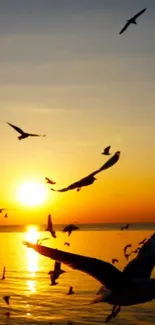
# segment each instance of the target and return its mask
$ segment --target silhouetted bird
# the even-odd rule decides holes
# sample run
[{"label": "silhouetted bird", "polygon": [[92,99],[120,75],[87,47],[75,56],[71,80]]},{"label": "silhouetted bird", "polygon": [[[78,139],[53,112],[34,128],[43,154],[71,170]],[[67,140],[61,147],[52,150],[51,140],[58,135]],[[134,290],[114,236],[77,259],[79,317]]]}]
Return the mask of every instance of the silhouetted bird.
[{"label": "silhouetted bird", "polygon": [[54,231],[52,221],[51,214],[49,214],[48,217],[48,225],[46,229],[47,232],[48,230],[51,234],[53,238],[54,238],[58,237],[56,236],[56,232]]},{"label": "silhouetted bird", "polygon": [[54,285],[58,284],[59,283],[54,281],[57,280],[61,274],[65,273],[67,271],[62,270],[61,267],[61,263],[56,261],[54,265],[54,270],[50,271],[49,271],[48,275],[49,273],[51,280],[51,284]]},{"label": "silhouetted bird", "polygon": [[6,213],[4,216],[4,218],[8,218],[8,214]]},{"label": "silhouetted bird", "polygon": [[69,246],[70,246],[70,243],[66,242],[65,241],[64,245]]},{"label": "silhouetted bird", "polygon": [[45,176],[46,182],[46,183],[54,185],[55,184],[57,183],[53,181],[46,177]]},{"label": "silhouetted bird", "polygon": [[76,226],[72,224],[68,225],[61,231],[64,232],[68,232],[68,236],[70,236],[72,232],[72,231],[79,230],[79,227]]},{"label": "silhouetted bird", "polygon": [[110,155],[111,153],[109,151],[111,147],[112,146],[106,146],[108,147],[104,148],[103,152],[100,154],[105,155]]},{"label": "silhouetted bird", "polygon": [[3,270],[2,280],[6,279],[5,278],[6,270],[4,265]]},{"label": "silhouetted bird", "polygon": [[67,192],[65,191],[77,189],[77,191],[80,191],[81,188],[85,186],[87,186],[93,184],[96,179],[94,176],[100,172],[111,167],[119,160],[120,156],[120,151],[117,151],[102,167],[97,170],[93,172],[87,176],[76,182],[72,184],[67,187],[63,188],[59,190],[58,190],[51,188],[52,191],[63,192]]},{"label": "silhouetted bird", "polygon": [[146,240],[147,242],[147,238],[144,238],[140,243],[139,241],[138,245],[142,245],[145,244]]},{"label": "silhouetted bird", "polygon": [[129,228],[130,224],[126,224],[126,225],[121,227],[121,230],[124,230]]},{"label": "silhouetted bird", "polygon": [[19,133],[22,134],[17,138],[20,140],[24,139],[28,137],[44,137],[47,135],[42,135],[30,133],[24,132],[23,130],[16,126],[11,124],[12,123],[7,122],[7,124],[11,126],[13,128]]},{"label": "silhouetted bird", "polygon": [[48,238],[42,238],[37,240],[37,244],[42,244],[42,241],[50,239]]},{"label": "silhouetted bird", "polygon": [[114,258],[113,260],[112,258],[112,264],[115,264],[117,262],[118,264],[119,260]]},{"label": "silhouetted bird", "polygon": [[119,34],[121,34],[128,28],[130,24],[137,24],[136,19],[145,12],[147,8],[145,8],[142,10],[137,14],[128,20],[127,21],[127,22],[123,28],[120,32]]},{"label": "silhouetted bird", "polygon": [[131,246],[133,245],[129,244],[125,246],[124,249],[124,254],[125,254],[127,249],[133,247]]},{"label": "silhouetted bird", "polygon": [[1,208],[0,210],[0,214],[1,213],[6,210],[8,209],[5,208]]},{"label": "silhouetted bird", "polygon": [[67,295],[71,295],[75,293],[73,290],[73,288],[74,287],[70,286],[69,290],[67,294]]},{"label": "silhouetted bird", "polygon": [[136,250],[135,250],[131,252],[136,254],[140,251],[140,247],[137,247]]},{"label": "silhouetted bird", "polygon": [[126,257],[127,261],[128,259],[130,255],[130,254],[125,253],[124,256]]},{"label": "silhouetted bird", "polygon": [[10,296],[4,296],[3,298],[8,305],[9,305]]},{"label": "silhouetted bird", "polygon": [[155,279],[150,277],[155,264],[155,234],[154,234],[149,240],[140,250],[137,257],[130,261],[124,269],[123,272],[119,271],[115,266],[107,262],[94,258],[79,255],[66,252],[60,250],[34,244],[30,242],[25,242],[24,244],[33,249],[42,255],[61,262],[73,268],[86,273],[92,276],[102,284],[109,292],[109,296],[106,295],[106,301],[104,298],[104,292],[103,294],[102,301],[100,298],[100,303],[105,301],[109,304],[117,306],[117,307],[134,305],[150,301],[155,298]]}]

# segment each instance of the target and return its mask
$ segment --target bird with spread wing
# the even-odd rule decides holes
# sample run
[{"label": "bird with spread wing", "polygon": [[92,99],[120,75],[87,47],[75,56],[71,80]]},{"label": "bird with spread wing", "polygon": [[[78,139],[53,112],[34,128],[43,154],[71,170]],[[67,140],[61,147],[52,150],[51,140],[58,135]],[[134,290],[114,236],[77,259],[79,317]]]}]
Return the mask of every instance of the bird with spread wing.
[{"label": "bird with spread wing", "polygon": [[20,135],[18,138],[20,140],[24,139],[28,137],[44,137],[47,135],[42,135],[30,133],[25,132],[20,128],[8,122],[6,123],[9,125],[17,131]]},{"label": "bird with spread wing", "polygon": [[145,8],[138,13],[128,20],[127,21],[127,22],[120,32],[119,34],[121,34],[128,28],[130,24],[137,24],[136,19],[145,12],[147,8]]},{"label": "bird with spread wing", "polygon": [[[100,295],[97,302],[106,302],[112,305],[119,307],[117,314],[120,310],[121,306],[128,306],[142,303],[150,301],[155,298],[155,279],[150,279],[151,272],[155,264],[155,234],[148,240],[140,250],[136,258],[129,262],[122,272],[113,265],[105,261],[94,258],[83,256],[76,254],[70,253],[55,249],[39,245],[34,244],[29,242],[24,242],[27,247],[31,248],[42,255],[50,258],[65,264],[73,268],[86,273],[92,276],[104,286],[104,291],[101,287]],[[106,294],[104,294],[105,290]],[[96,302],[95,300],[92,302]]]},{"label": "bird with spread wing", "polygon": [[57,237],[56,234],[55,230],[53,228],[52,217],[50,213],[48,216],[48,219],[46,231],[49,231],[54,239],[55,238]]},{"label": "bird with spread wing", "polygon": [[120,151],[117,151],[105,164],[98,169],[93,172],[87,176],[76,182],[64,188],[57,190],[52,188],[51,190],[54,191],[61,192],[65,192],[69,190],[72,190],[77,189],[77,191],[80,191],[81,188],[85,186],[87,186],[93,184],[96,179],[94,176],[100,172],[107,169],[111,167],[119,160],[120,156]]}]

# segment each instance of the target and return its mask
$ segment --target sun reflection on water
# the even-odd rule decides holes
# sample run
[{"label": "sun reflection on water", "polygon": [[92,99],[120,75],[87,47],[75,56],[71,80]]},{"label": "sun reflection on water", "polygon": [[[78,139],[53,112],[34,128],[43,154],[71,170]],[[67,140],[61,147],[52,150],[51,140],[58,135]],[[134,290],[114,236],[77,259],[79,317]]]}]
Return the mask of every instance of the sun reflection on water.
[{"label": "sun reflection on water", "polygon": [[[38,254],[35,253],[35,251],[28,249],[27,252],[27,268],[29,272],[31,277],[34,278],[35,276],[35,274],[38,270]],[[26,234],[26,240],[31,242],[35,244],[38,238],[38,230],[36,226],[29,226],[29,227]],[[28,280],[27,282],[28,288],[31,292],[35,292],[36,290],[36,286],[35,288],[36,282],[35,280]]]}]

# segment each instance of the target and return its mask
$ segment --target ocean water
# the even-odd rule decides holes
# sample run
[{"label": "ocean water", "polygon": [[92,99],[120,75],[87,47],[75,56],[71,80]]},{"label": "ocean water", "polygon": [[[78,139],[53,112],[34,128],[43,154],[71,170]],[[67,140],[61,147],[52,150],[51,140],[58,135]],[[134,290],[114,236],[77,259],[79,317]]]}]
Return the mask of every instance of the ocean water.
[{"label": "ocean water", "polygon": [[[107,316],[111,311],[112,306],[105,303],[100,303],[93,305],[88,305],[95,297],[97,292],[102,285],[91,277],[79,271],[74,270],[64,265],[61,266],[66,272],[58,280],[58,285],[54,286],[50,286],[50,279],[48,273],[53,267],[54,263],[53,261],[36,253],[22,244],[22,240],[35,240],[37,238],[49,237],[49,240],[43,242],[44,245],[64,250],[75,253],[98,258],[110,262],[115,257],[119,259],[118,268],[122,270],[127,262],[123,254],[123,249],[125,245],[131,243],[135,249],[139,241],[151,235],[154,231],[153,226],[148,230],[133,230],[121,231],[117,229],[110,230],[95,226],[95,228],[85,229],[76,231],[69,237],[58,230],[56,239],[51,238],[49,233],[43,231],[36,233],[31,227],[25,232],[11,232],[11,229],[7,232],[0,232],[0,241],[1,245],[0,254],[0,268],[2,272],[5,265],[6,269],[6,280],[0,280],[0,324],[24,325],[31,324],[36,324],[40,325],[53,323],[52,324],[88,324],[92,325],[99,324],[103,324]],[[110,321],[111,324],[121,324],[143,325],[155,323],[155,301],[128,307],[123,307],[120,313],[115,319]],[[75,294],[71,296],[66,295],[71,284],[74,288]],[[2,298],[6,295],[10,295],[10,305],[8,306]],[[70,242],[70,248],[64,245],[65,240]],[[10,317],[5,315],[9,311]],[[155,275],[155,271],[151,276]]]}]

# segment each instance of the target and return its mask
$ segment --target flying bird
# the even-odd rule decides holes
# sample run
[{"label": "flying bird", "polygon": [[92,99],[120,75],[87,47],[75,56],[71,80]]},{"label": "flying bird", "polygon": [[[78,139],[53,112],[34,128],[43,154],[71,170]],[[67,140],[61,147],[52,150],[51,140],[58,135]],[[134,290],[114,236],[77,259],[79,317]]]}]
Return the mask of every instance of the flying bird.
[{"label": "flying bird", "polygon": [[108,147],[104,148],[103,152],[100,154],[105,155],[110,155],[111,153],[109,151],[111,147],[112,146],[106,146]]},{"label": "flying bird", "polygon": [[67,294],[67,295],[71,295],[75,293],[73,290],[73,288],[74,287],[70,286],[69,290]]},{"label": "flying bird", "polygon": [[68,232],[68,236],[70,236],[72,232],[72,231],[79,230],[79,227],[76,226],[72,224],[71,224],[69,225],[68,225],[65,227],[64,228],[62,231],[63,232]]},{"label": "flying bird", "polygon": [[69,242],[65,242],[64,245],[69,246],[70,246],[70,243]]},{"label": "flying bird", "polygon": [[55,260],[54,269],[55,270],[49,271],[48,275],[49,273],[51,280],[51,285],[55,285],[59,283],[54,281],[57,280],[61,274],[65,273],[67,271],[62,270],[61,267],[61,263],[56,261]]},{"label": "flying bird", "polygon": [[6,122],[6,123],[16,130],[20,135],[18,138],[20,140],[24,139],[28,137],[44,137],[47,135],[42,135],[30,133],[24,132],[23,130],[16,126],[8,122]]},{"label": "flying bird", "polygon": [[119,261],[119,260],[114,258],[113,260],[112,258],[112,264],[118,263]]},{"label": "flying bird", "polygon": [[2,280],[6,279],[5,278],[6,269],[4,265],[3,270]]},{"label": "flying bird", "polygon": [[126,224],[126,225],[121,227],[121,230],[125,230],[129,228],[130,224]]},{"label": "flying bird", "polygon": [[53,181],[46,177],[45,176],[46,183],[54,185],[55,184],[57,183]]},{"label": "flying bird", "polygon": [[119,34],[121,34],[128,28],[130,24],[137,24],[136,19],[145,12],[147,8],[144,8],[144,9],[139,12],[139,13],[135,15],[131,18],[128,20],[127,21],[127,22],[123,28],[120,32]]},{"label": "flying bird", "polygon": [[3,298],[8,305],[9,305],[10,296],[4,296]]},{"label": "flying bird", "polygon": [[37,244],[42,244],[42,241],[50,239],[46,237],[46,238],[37,239]]},{"label": "flying bird", "polygon": [[8,218],[8,214],[6,213],[5,212],[4,218]]},{"label": "flying bird", "polygon": [[119,160],[120,156],[120,151],[117,151],[103,166],[90,174],[89,175],[74,183],[73,183],[67,187],[63,188],[58,190],[51,188],[52,191],[63,192],[67,192],[65,191],[77,189],[77,191],[80,191],[81,188],[85,186],[87,186],[93,184],[96,179],[94,176],[100,172],[111,167]]},{"label": "flying bird", "polygon": [[126,254],[127,249],[133,247],[131,246],[133,245],[129,244],[125,246],[124,249],[124,254]]},{"label": "flying bird", "polygon": [[0,210],[0,214],[1,213],[6,210],[8,209],[5,208],[1,208]]},{"label": "flying bird", "polygon": [[124,269],[123,272],[119,271],[115,266],[107,262],[94,258],[79,255],[66,252],[59,250],[37,245],[29,242],[23,242],[28,247],[33,249],[42,255],[61,262],[73,268],[86,273],[92,276],[101,283],[107,293],[105,298],[101,290],[101,294],[98,302],[103,302],[105,301],[109,304],[115,306],[120,310],[122,306],[127,306],[134,305],[150,301],[155,298],[155,278],[150,279],[151,273],[155,264],[155,233],[149,240],[140,250],[137,257],[130,261]]},{"label": "flying bird", "polygon": [[125,253],[124,256],[126,257],[127,261],[128,259],[130,255],[130,254]]},{"label": "flying bird", "polygon": [[48,217],[48,225],[46,229],[47,232],[48,230],[51,234],[53,238],[54,238],[58,237],[56,236],[56,232],[54,231],[51,217],[51,214],[49,214]]}]

